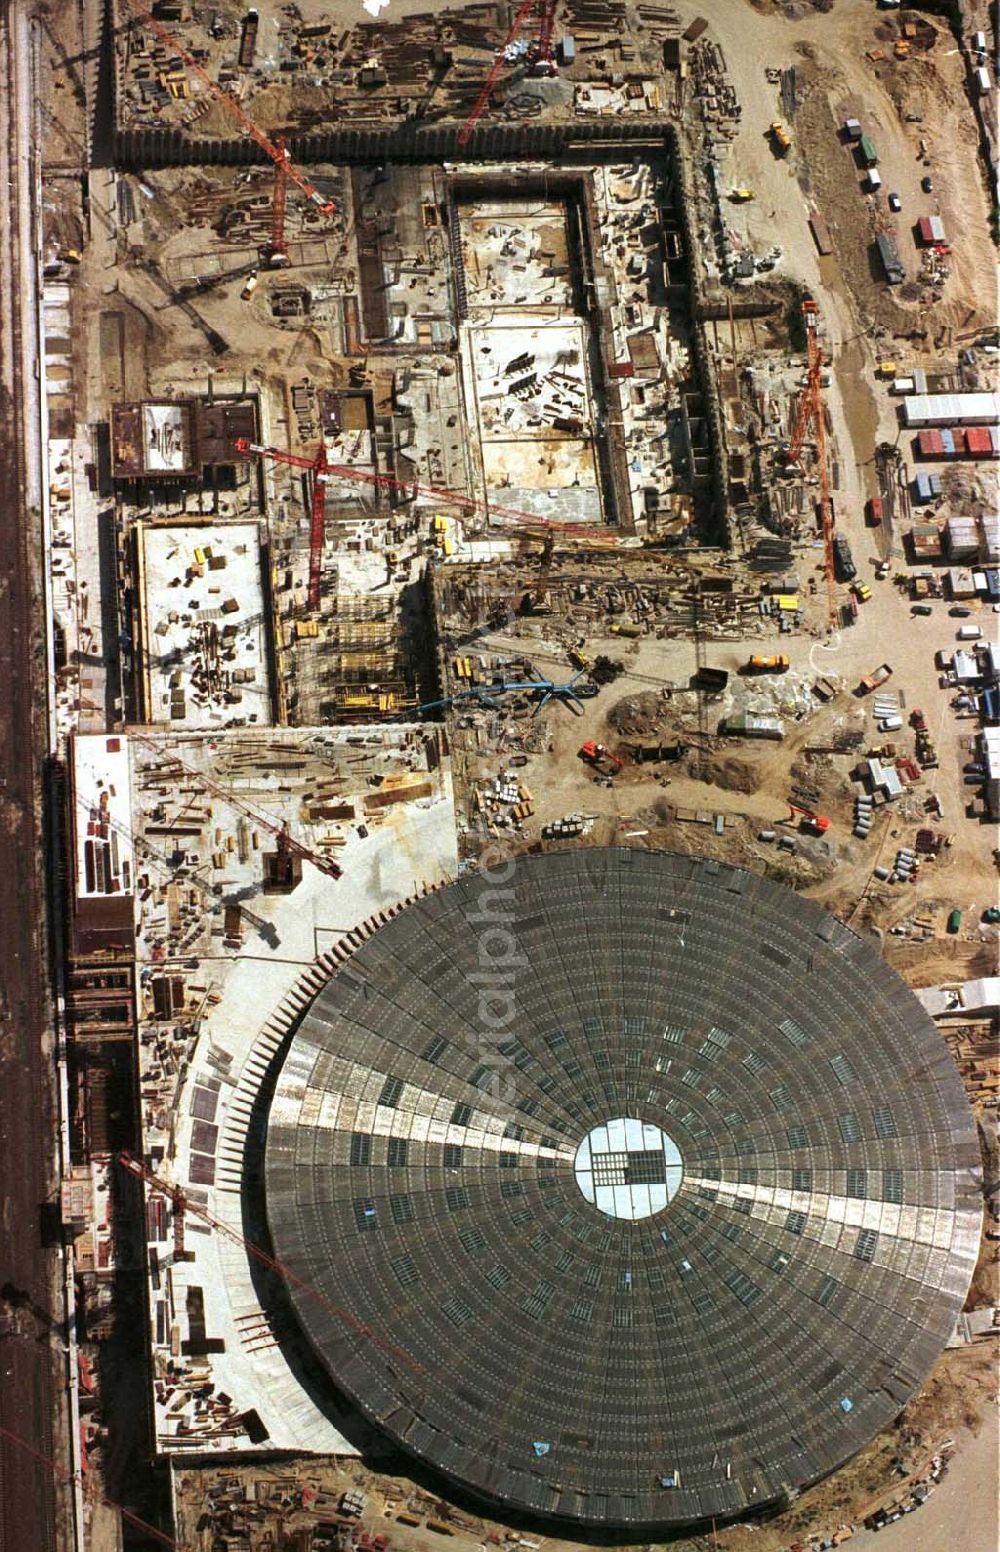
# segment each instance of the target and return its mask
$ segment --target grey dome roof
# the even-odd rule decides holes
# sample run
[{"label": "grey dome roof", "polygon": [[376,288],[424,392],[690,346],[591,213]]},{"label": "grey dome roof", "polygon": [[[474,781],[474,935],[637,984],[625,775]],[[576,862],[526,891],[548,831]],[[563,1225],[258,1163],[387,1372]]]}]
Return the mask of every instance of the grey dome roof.
[{"label": "grey dome roof", "polygon": [[751,873],[688,856],[609,849],[520,858],[507,874],[470,876],[410,907],[372,937],[320,993],[291,1041],[270,1111],[265,1172],[268,1218],[276,1255],[310,1289],[288,1284],[299,1319],[328,1377],[396,1442],[478,1496],[516,1509],[609,1528],[681,1524],[761,1506],[837,1467],[898,1412],[948,1340],[975,1266],[981,1219],[978,1141],[961,1082],[944,1042],[910,991],[870,946],[813,903]]}]

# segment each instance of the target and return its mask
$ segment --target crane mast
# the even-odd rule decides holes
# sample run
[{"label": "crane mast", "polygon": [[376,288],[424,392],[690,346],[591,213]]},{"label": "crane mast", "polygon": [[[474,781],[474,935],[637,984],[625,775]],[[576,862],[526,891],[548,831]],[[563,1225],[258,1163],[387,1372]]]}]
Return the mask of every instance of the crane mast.
[{"label": "crane mast", "polygon": [[807,342],[807,381],[800,398],[786,460],[789,465],[799,462],[808,425],[811,421],[816,444],[818,473],[820,487],[819,514],[823,543],[829,626],[835,628],[838,618],[835,561],[833,539],[833,512],[829,476],[825,407],[822,389],[822,374],[826,359],[818,334],[819,312],[817,304],[808,297],[801,303]]}]

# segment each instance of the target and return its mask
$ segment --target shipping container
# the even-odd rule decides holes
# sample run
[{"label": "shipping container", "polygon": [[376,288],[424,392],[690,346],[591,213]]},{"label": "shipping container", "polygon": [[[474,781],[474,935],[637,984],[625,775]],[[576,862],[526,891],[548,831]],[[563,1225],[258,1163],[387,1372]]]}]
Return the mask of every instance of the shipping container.
[{"label": "shipping container", "polygon": [[988,69],[984,66],[978,66],[974,73],[977,95],[982,96],[987,95],[991,89],[991,84]]},{"label": "shipping container", "polygon": [[972,457],[989,457],[993,450],[993,446],[989,427],[970,427],[965,432],[966,453]]},{"label": "shipping container", "polygon": [[912,394],[914,390],[914,379],[907,377],[900,377],[893,380],[890,391],[894,394],[901,395]]},{"label": "shipping container", "polygon": [[866,182],[866,189],[870,192],[876,192],[881,188],[882,184],[881,176],[877,169],[871,168],[867,171]]},{"label": "shipping container", "polygon": [[930,216],[921,216],[917,222],[920,241],[926,245],[946,242],[945,230],[943,222],[939,216],[934,215]]},{"label": "shipping container", "polygon": [[943,443],[940,431],[936,429],[920,431],[918,438],[918,449],[921,456],[929,458],[938,458],[943,456]]},{"label": "shipping container", "polygon": [[862,127],[860,122],[855,118],[848,118],[843,121],[842,130],[845,139],[850,143],[857,143],[862,138]]},{"label": "shipping container", "polygon": [[819,254],[825,256],[832,253],[833,247],[827,223],[821,213],[814,211],[809,215],[809,225]]},{"label": "shipping container", "polygon": [[859,149],[863,165],[868,168],[874,167],[878,161],[878,153],[874,142],[869,135],[863,134],[858,141]]}]

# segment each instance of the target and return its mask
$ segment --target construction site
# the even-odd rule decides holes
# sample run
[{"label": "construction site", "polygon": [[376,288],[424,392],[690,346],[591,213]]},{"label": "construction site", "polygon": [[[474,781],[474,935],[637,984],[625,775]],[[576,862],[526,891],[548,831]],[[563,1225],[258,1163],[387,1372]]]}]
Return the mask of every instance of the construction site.
[{"label": "construction site", "polygon": [[[901,1552],[913,1510],[928,1552],[951,1552],[960,1505],[984,1546],[996,1539],[990,1394],[1000,1307],[997,824],[1000,819],[1000,403],[994,309],[996,149],[993,14],[737,0],[704,17],[685,0],[542,0],[428,8],[423,0],[198,6],[178,0],[87,1],[74,16],[40,4],[31,25],[39,419],[37,705],[48,709],[41,753],[59,1182],[51,1299],[67,1302],[66,1471],[54,1474],[61,1552],[169,1546],[197,1552],[426,1552],[445,1536],[477,1549],[668,1541],[696,1552],[807,1552],[880,1533]],[[0,1313],[20,1335],[33,1309],[12,1271]],[[514,955],[498,982],[490,932]],[[809,1360],[775,1356],[809,1331]]]}]

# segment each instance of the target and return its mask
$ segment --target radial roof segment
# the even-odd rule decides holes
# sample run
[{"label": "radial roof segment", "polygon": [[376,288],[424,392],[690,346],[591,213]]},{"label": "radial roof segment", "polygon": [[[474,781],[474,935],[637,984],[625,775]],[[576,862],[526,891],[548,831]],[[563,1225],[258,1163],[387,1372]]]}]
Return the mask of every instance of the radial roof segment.
[{"label": "radial roof segment", "polygon": [[768,1505],[835,1468],[897,1414],[949,1338],[969,1284],[980,1235],[979,1145],[961,1083],[944,1043],[912,994],[872,947],[815,905],[758,876],[693,857],[615,849],[545,855],[464,879],[408,908],[365,944],[318,996],[290,1044],[271,1107],[264,1178],[274,1250],[292,1273],[288,1291],[322,1369],[394,1441],[479,1497],[510,1508],[602,1527],[667,1527]]}]

